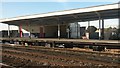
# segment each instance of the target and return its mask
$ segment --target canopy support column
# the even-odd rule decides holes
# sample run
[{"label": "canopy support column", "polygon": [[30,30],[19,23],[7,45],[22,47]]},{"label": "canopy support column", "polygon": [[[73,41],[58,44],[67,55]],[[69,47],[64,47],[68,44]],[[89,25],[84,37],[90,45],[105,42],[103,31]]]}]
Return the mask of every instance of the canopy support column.
[{"label": "canopy support column", "polygon": [[8,23],[8,36],[10,39],[10,25]]},{"label": "canopy support column", "polygon": [[66,32],[67,30],[67,38],[70,38],[70,25],[68,23],[67,28]]},{"label": "canopy support column", "polygon": [[60,39],[60,24],[58,24],[58,39]]},{"label": "canopy support column", "polygon": [[77,23],[77,40],[78,38],[78,21]]},{"label": "canopy support column", "polygon": [[101,40],[101,20],[99,18],[99,40]]},{"label": "canopy support column", "polygon": [[102,19],[102,29],[101,36],[102,34],[102,39],[104,39],[104,19]]},{"label": "canopy support column", "polygon": [[[117,22],[119,23],[118,26],[119,24],[118,29],[118,38],[120,41],[120,12],[119,14],[120,10],[118,10],[118,17],[119,21]],[[118,3],[118,6],[120,6],[120,0]]]},{"label": "canopy support column", "polygon": [[31,40],[31,31],[32,33],[31,27],[31,23],[27,22],[29,23],[29,28],[30,32],[29,37]]},{"label": "canopy support column", "polygon": [[120,14],[118,20],[119,18],[119,20],[118,24],[119,22],[118,26],[119,24],[118,29],[118,39],[120,39]]},{"label": "canopy support column", "polygon": [[[90,39],[90,31],[88,31],[88,33],[86,35],[87,39]],[[88,26],[87,29],[90,25],[90,21],[88,21]]]},{"label": "canopy support column", "polygon": [[22,38],[22,26],[21,25],[19,26],[20,38]]},{"label": "canopy support column", "polygon": [[99,40],[101,40],[101,17],[100,13],[96,12],[94,12],[98,15],[99,23]]}]

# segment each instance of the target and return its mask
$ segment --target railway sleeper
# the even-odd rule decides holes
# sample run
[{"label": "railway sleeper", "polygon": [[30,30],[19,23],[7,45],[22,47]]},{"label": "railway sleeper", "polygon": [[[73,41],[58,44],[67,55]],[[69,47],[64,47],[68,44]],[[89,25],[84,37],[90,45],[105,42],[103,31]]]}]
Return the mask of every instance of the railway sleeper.
[{"label": "railway sleeper", "polygon": [[106,49],[106,47],[104,46],[93,46],[93,51],[105,51]]}]

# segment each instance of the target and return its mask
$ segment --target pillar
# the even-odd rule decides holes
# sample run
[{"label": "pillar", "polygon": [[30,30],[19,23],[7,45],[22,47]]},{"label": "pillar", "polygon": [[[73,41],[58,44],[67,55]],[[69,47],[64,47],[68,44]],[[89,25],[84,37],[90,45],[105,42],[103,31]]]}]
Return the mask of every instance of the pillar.
[{"label": "pillar", "polygon": [[99,41],[101,38],[101,17],[100,13],[99,13],[95,11],[95,14],[97,14],[99,21]]},{"label": "pillar", "polygon": [[43,36],[45,39],[45,26],[43,26]]},{"label": "pillar", "polygon": [[10,39],[10,25],[8,23],[8,36]]},{"label": "pillar", "polygon": [[77,23],[77,40],[78,38],[78,21]]},{"label": "pillar", "polygon": [[99,41],[101,38],[101,21],[99,17]]},{"label": "pillar", "polygon": [[27,22],[29,23],[29,30],[30,32],[29,37],[31,40],[31,30],[32,32],[31,27],[31,23]]},{"label": "pillar", "polygon": [[[90,30],[87,34],[86,32],[86,38],[89,39],[90,37]],[[90,21],[88,21],[88,26],[87,29],[90,25]]]},{"label": "pillar", "polygon": [[82,36],[81,33],[81,25],[79,23],[79,31],[78,29],[79,38],[83,37]]},{"label": "pillar", "polygon": [[[118,14],[118,20],[119,18],[118,24],[119,22],[118,27],[118,38],[120,41],[120,9],[119,7]],[[120,8],[120,2],[119,0],[118,5]]]},{"label": "pillar", "polygon": [[90,25],[90,21],[88,21],[88,28]]},{"label": "pillar", "polygon": [[58,37],[60,40],[60,24],[58,24]]},{"label": "pillar", "polygon": [[104,39],[104,19],[102,19],[102,32],[101,33],[102,37],[100,38]]},{"label": "pillar", "polygon": [[68,23],[67,28],[66,32],[67,30],[67,38],[70,38],[70,25]]},{"label": "pillar", "polygon": [[118,38],[120,41],[120,14],[119,16],[118,20],[119,18],[118,25],[119,25],[118,28]]},{"label": "pillar", "polygon": [[22,26],[20,24],[19,28],[20,34],[20,38],[22,38]]}]

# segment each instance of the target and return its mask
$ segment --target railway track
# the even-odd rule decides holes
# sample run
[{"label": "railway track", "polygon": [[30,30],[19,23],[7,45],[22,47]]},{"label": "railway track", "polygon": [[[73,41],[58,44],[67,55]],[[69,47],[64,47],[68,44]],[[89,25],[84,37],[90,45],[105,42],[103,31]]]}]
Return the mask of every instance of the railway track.
[{"label": "railway track", "polygon": [[2,48],[3,63],[7,64],[14,67],[19,67],[23,66],[21,67],[32,66],[106,66],[119,67],[120,62],[119,58],[120,58],[119,54],[110,54],[106,53],[108,54],[97,52],[91,52],[79,51],[68,49],[52,48],[39,47],[31,46],[30,47],[18,46],[12,47],[14,46],[3,45]]}]

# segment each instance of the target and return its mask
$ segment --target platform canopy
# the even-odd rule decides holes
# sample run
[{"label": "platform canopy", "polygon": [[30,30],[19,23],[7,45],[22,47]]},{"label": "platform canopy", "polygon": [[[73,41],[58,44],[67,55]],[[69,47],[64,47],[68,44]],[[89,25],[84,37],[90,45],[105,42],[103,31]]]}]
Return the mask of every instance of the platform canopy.
[{"label": "platform canopy", "polygon": [[32,15],[22,16],[11,18],[1,19],[0,22],[3,23],[9,24],[12,25],[17,25],[17,26],[21,24],[24,25],[24,24],[39,25],[51,25],[56,24],[60,23],[58,24],[63,24],[77,22],[91,21],[95,20],[99,20],[100,18],[103,19],[108,19],[119,18],[120,8],[118,3],[114,3],[116,4],[111,4],[96,6],[89,7],[76,9],[66,10],[62,11],[52,12],[47,13],[39,14]]}]

